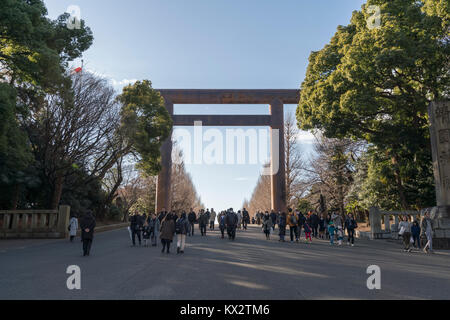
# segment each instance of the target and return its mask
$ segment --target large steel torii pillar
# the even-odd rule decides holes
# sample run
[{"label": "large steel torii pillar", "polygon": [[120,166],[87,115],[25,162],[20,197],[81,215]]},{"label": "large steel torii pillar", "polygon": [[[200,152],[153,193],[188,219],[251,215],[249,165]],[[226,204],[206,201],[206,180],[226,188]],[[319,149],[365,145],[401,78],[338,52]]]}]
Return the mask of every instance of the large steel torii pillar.
[{"label": "large steel torii pillar", "polygon": [[[284,104],[298,104],[300,92],[294,89],[230,89],[222,90],[210,89],[206,90],[196,89],[155,89],[160,92],[165,101],[166,110],[172,115],[174,126],[193,126],[195,121],[202,121],[203,126],[271,126],[271,173],[271,209],[278,211],[286,211],[286,186],[284,140]],[[174,104],[268,104],[270,108],[270,115],[174,115]],[[171,207],[171,197],[170,193],[172,158],[172,141],[170,136],[163,144],[161,148],[161,159],[162,169],[158,176],[155,211],[160,212],[164,208],[169,211]]]}]

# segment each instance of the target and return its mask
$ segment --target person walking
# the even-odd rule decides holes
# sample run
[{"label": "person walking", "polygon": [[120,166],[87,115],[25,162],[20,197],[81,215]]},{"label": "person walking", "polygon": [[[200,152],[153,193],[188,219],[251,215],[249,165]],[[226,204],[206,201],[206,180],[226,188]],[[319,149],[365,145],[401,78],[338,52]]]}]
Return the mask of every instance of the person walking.
[{"label": "person walking", "polygon": [[282,212],[279,219],[279,237],[280,237],[279,241],[284,242],[285,242],[286,228],[287,221],[287,217],[285,212]]},{"label": "person walking", "polygon": [[[411,228],[411,233],[413,240],[413,246],[416,248],[421,249],[420,239],[421,229],[419,224],[417,220],[415,220],[412,225]],[[417,247],[416,245],[417,243]]]},{"label": "person walking", "polygon": [[188,215],[188,220],[190,225],[190,229],[189,236],[194,236],[194,226],[197,219],[196,213],[193,210],[193,208],[190,208],[190,211]]},{"label": "person walking", "polygon": [[130,217],[130,229],[132,233],[132,246],[136,246],[136,236],[138,237],[139,245],[140,247],[141,245],[141,234],[143,226],[143,223],[142,218],[139,214],[135,213]]},{"label": "person walking", "polygon": [[208,216],[203,209],[202,209],[199,216],[198,221],[199,219],[199,226],[201,234],[201,236],[206,236],[207,226],[209,222],[209,220]]},{"label": "person walking", "polygon": [[272,230],[272,220],[268,213],[264,216],[263,221],[263,232],[264,232],[266,236],[266,240],[270,240],[270,234]]},{"label": "person walking", "polygon": [[311,226],[312,231],[312,235],[314,238],[318,238],[318,232],[319,222],[319,218],[318,216],[314,211],[311,215],[310,219],[311,223],[310,228]]},{"label": "person walking", "polygon": [[243,224],[243,229],[246,230],[247,230],[247,226],[250,222],[250,216],[247,210],[245,209],[247,208],[243,208],[242,214]]},{"label": "person walking", "polygon": [[171,213],[168,213],[164,218],[161,224],[160,236],[163,247],[161,251],[163,254],[167,247],[167,254],[171,253],[170,252],[170,246],[174,236],[175,232],[175,223]]},{"label": "person walking", "polygon": [[223,211],[219,214],[218,219],[219,227],[221,234],[221,238],[224,239],[224,235],[226,226],[225,220],[226,216],[224,211]]},{"label": "person walking", "polygon": [[334,223],[331,219],[330,222],[328,224],[328,232],[331,246],[332,245],[334,244],[334,234],[336,229],[335,228]]},{"label": "person walking", "polygon": [[152,213],[149,218],[148,223],[149,225],[151,242],[153,247],[156,247],[157,245],[160,229],[161,223],[160,225],[160,221],[157,217],[156,214]]},{"label": "person walking", "polygon": [[353,216],[354,215],[350,213],[345,221],[345,229],[347,230],[348,238],[347,245],[355,246],[354,245],[354,241],[355,229],[357,229],[357,223]]},{"label": "person walking", "polygon": [[151,234],[151,229],[150,225],[148,221],[148,219],[146,219],[143,226],[142,231],[142,236],[145,248],[146,246],[147,248],[150,242]]},{"label": "person walking", "polygon": [[237,216],[238,220],[237,224],[237,228],[240,229],[241,229],[242,223],[242,212],[239,210],[238,209]]},{"label": "person walking", "polygon": [[308,242],[308,238],[310,243],[312,242],[311,233],[312,233],[312,229],[309,224],[310,223],[306,222],[303,224],[303,228],[305,233],[305,241]]},{"label": "person walking", "polygon": [[213,208],[211,208],[210,219],[209,221],[210,225],[210,230],[214,230],[215,228],[215,222],[217,214],[216,213]]},{"label": "person walking", "polygon": [[159,215],[158,218],[160,222],[161,224],[162,222],[162,221],[168,213],[167,212],[165,208],[162,208],[162,210]]},{"label": "person walking", "polygon": [[424,216],[421,222],[421,229],[422,237],[426,237],[427,242],[423,249],[424,253],[434,253],[433,251],[432,242],[433,230],[434,226],[433,221],[430,217],[430,213],[427,211]]},{"label": "person walking", "polygon": [[289,211],[287,223],[288,223],[290,231],[290,239],[292,243],[295,235],[296,241],[297,242],[299,241],[298,232],[298,219],[297,215],[294,212],[293,213],[291,208],[289,208]]},{"label": "person walking", "polygon": [[323,240],[324,238],[325,240],[325,233],[326,223],[325,218],[323,212],[320,216],[319,221],[319,238]]},{"label": "person walking", "polygon": [[81,237],[83,245],[83,256],[89,256],[93,240],[94,235],[94,231],[96,224],[95,218],[90,210],[87,210],[85,214],[81,219],[80,223],[81,233]]},{"label": "person walking", "polygon": [[333,222],[336,234],[337,234],[338,240],[338,244],[341,245],[342,245],[343,235],[343,231],[342,218],[339,214],[335,213],[332,213],[331,218],[331,219]]},{"label": "person walking", "polygon": [[271,210],[270,216],[272,224],[272,226],[273,232],[275,229],[275,228],[277,221],[277,215],[274,210]]},{"label": "person walking", "polygon": [[298,219],[297,227],[298,231],[297,230],[299,240],[301,240],[302,229],[304,229],[304,224],[307,223],[307,219],[303,213],[298,210],[296,210],[296,212]]},{"label": "person walking", "polygon": [[176,221],[175,226],[175,231],[177,235],[177,254],[183,254],[184,252],[185,244],[186,240],[186,236],[189,232],[190,225],[185,212],[183,212],[180,218]]},{"label": "person walking", "polygon": [[410,247],[411,231],[411,225],[408,220],[408,218],[405,214],[402,219],[398,226],[399,230],[399,235],[402,236],[403,241],[404,249],[405,252],[409,252],[411,251]]},{"label": "person walking", "polygon": [[69,229],[70,242],[74,242],[73,241],[77,234],[78,226],[78,220],[75,214],[73,214],[70,219],[69,222],[68,231]]},{"label": "person walking", "polygon": [[227,230],[228,236],[229,236],[229,240],[235,240],[236,233],[236,229],[238,224],[238,217],[236,213],[234,212],[232,208],[230,208],[226,216],[225,222]]}]

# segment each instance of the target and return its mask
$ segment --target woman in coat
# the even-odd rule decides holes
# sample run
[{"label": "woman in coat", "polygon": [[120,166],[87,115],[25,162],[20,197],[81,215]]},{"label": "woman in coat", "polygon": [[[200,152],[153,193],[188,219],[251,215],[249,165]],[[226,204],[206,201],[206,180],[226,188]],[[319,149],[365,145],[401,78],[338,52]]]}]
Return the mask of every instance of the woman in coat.
[{"label": "woman in coat", "polygon": [[167,246],[167,254],[171,253],[170,252],[170,245],[173,240],[173,239],[175,232],[175,222],[171,213],[170,213],[166,215],[161,224],[161,230],[160,228],[161,233],[160,236],[163,247],[161,252],[163,253]]},{"label": "woman in coat", "polygon": [[[184,252],[185,244],[187,235],[190,231],[190,224],[188,220],[185,212],[183,211],[180,218],[175,222],[177,238],[177,254],[181,253],[182,255]],[[215,215],[214,218],[215,220]]]},{"label": "woman in coat", "polygon": [[263,230],[266,236],[266,239],[269,240],[270,240],[270,235],[273,224],[272,225],[272,220],[267,211],[264,217],[263,226]]},{"label": "woman in coat", "polygon": [[83,256],[89,256],[91,247],[93,241],[94,231],[96,224],[95,218],[94,217],[92,213],[92,211],[88,210],[84,216],[82,218],[80,222],[81,232],[82,230],[81,236],[83,244]]},{"label": "woman in coat", "polygon": [[76,236],[78,227],[78,220],[76,216],[77,215],[72,215],[69,222],[69,230],[70,242],[73,242],[73,240]]}]

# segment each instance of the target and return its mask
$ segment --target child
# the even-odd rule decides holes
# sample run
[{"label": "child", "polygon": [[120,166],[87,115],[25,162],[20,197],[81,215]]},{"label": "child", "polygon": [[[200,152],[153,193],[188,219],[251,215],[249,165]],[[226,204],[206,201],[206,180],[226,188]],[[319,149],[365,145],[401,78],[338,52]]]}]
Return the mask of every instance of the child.
[{"label": "child", "polygon": [[338,243],[340,247],[342,245],[343,235],[343,230],[341,226],[339,226],[337,231]]},{"label": "child", "polygon": [[311,233],[311,228],[307,222],[305,222],[303,226],[305,234],[305,238],[306,242],[308,242],[308,238],[310,243],[312,242]]},{"label": "child", "polygon": [[330,244],[333,245],[334,243],[334,237],[335,229],[333,221],[330,221],[328,225],[328,231],[330,240]]},{"label": "child", "polygon": [[151,230],[151,229],[147,221],[144,223],[143,230],[143,234],[144,246],[147,247],[148,247],[148,243],[150,242]]}]

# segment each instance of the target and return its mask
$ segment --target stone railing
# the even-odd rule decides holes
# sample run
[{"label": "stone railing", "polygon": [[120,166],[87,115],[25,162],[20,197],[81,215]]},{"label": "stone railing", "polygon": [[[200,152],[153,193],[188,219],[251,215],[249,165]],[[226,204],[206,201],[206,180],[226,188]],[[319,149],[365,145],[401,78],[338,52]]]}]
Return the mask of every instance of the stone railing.
[{"label": "stone railing", "polygon": [[64,238],[68,236],[68,229],[70,210],[70,206],[60,206],[58,210],[20,210],[4,211],[0,210],[0,239],[19,238]]},{"label": "stone railing", "polygon": [[[371,228],[370,235],[371,239],[394,239],[398,238],[398,228],[400,217],[407,215],[412,223],[418,216],[421,216],[426,209],[419,211],[383,211],[376,207],[371,207],[369,211],[369,219]],[[394,224],[391,225],[390,219],[392,215],[394,218]],[[384,230],[382,227],[382,223],[384,217]]]}]

